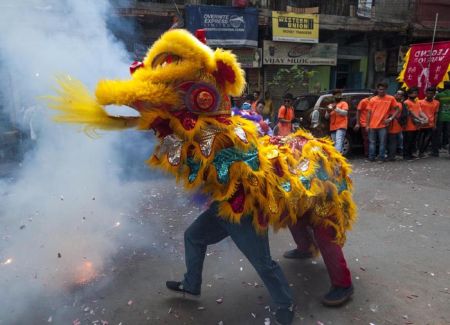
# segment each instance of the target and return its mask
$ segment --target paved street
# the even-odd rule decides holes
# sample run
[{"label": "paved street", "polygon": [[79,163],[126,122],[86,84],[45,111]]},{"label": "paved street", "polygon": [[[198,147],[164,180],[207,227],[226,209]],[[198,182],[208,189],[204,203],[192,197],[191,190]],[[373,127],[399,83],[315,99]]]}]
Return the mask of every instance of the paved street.
[{"label": "paved street", "polygon": [[[292,247],[292,240],[285,230],[271,236],[272,254],[281,264],[294,291],[297,304],[295,324],[450,324],[450,184],[450,158],[444,154],[440,159],[430,158],[407,163],[402,161],[382,164],[368,163],[361,159],[354,160],[355,197],[359,207],[359,222],[349,236],[345,251],[353,276],[355,291],[354,299],[343,308],[333,309],[323,307],[319,300],[329,287],[329,281],[321,258],[304,261],[292,261],[281,258],[283,251]],[[129,234],[121,250],[101,276],[89,284],[72,290],[61,297],[48,297],[35,302],[17,324],[44,324],[50,318],[54,324],[69,324],[78,319],[81,324],[101,324],[101,320],[116,324],[265,324],[276,323],[270,312],[270,300],[256,273],[230,240],[226,240],[210,248],[205,264],[203,289],[201,299],[186,299],[167,291],[164,286],[165,280],[181,278],[185,269],[183,257],[183,231],[199,212],[183,199],[182,192],[169,181],[162,179],[150,181],[146,192],[142,193],[142,207],[129,221],[138,225],[136,232]]]}]

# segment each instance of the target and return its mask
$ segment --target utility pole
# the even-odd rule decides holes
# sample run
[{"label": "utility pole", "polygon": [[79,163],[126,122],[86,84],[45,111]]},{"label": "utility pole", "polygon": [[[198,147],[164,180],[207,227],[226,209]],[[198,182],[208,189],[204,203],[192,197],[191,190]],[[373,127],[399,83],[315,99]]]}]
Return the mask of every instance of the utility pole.
[{"label": "utility pole", "polygon": [[436,32],[439,13],[436,13],[432,40],[430,52],[428,60],[428,70],[427,79],[426,83],[427,87],[431,86],[430,81],[429,83],[430,73],[430,68],[432,60],[433,53],[435,40],[435,36]]}]

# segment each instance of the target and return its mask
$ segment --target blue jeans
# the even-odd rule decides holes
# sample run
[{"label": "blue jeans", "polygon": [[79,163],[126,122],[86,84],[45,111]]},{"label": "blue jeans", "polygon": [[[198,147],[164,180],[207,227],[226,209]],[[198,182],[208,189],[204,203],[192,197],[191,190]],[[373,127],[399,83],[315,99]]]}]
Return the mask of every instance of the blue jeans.
[{"label": "blue jeans", "polygon": [[200,293],[202,280],[202,272],[205,255],[208,245],[214,244],[219,242],[225,238],[230,236],[236,245],[254,267],[268,290],[273,300],[278,307],[285,308],[292,306],[293,302],[292,294],[287,281],[280,267],[271,257],[269,243],[267,234],[261,235],[257,234],[252,224],[252,219],[248,217],[242,219],[240,224],[232,223],[225,220],[218,216],[218,203],[215,202],[193,222],[185,232],[184,238],[185,242],[185,256],[187,271],[184,276],[183,285],[186,290],[196,293]]},{"label": "blue jeans", "polygon": [[334,147],[342,154],[344,142],[346,133],[346,129],[341,128],[331,132],[331,137],[334,143]]},{"label": "blue jeans", "polygon": [[379,147],[379,159],[381,160],[385,160],[386,158],[386,147],[387,129],[385,128],[380,128],[376,129],[369,129],[369,160],[374,160],[376,157],[376,149],[377,139],[378,137]]}]

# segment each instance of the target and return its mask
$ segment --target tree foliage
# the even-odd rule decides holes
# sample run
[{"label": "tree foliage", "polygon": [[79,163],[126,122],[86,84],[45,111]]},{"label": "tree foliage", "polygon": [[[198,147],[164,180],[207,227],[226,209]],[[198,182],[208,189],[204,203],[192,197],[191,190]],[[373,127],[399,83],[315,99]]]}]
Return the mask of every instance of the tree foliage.
[{"label": "tree foliage", "polygon": [[295,88],[303,87],[308,86],[308,82],[311,77],[317,72],[313,70],[308,70],[303,67],[299,65],[294,65],[288,68],[283,68],[279,69],[275,75],[274,74],[273,80],[269,82],[269,86],[278,86],[283,85],[284,89],[283,93],[286,94],[291,90]]}]

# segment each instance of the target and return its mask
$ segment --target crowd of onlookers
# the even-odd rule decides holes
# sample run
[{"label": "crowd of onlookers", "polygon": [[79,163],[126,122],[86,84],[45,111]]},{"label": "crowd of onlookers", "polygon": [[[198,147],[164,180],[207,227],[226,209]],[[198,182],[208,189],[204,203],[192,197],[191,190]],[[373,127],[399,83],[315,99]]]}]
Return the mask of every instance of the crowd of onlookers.
[{"label": "crowd of onlookers", "polygon": [[[430,156],[439,156],[439,151],[447,145],[450,154],[449,138],[450,128],[450,82],[444,82],[444,88],[439,92],[433,87],[426,88],[425,99],[418,99],[418,88],[400,89],[392,96],[386,93],[387,84],[379,83],[372,95],[361,100],[358,104],[354,132],[360,132],[363,140],[365,156],[371,161],[394,161],[399,153],[406,161],[425,157],[430,149]],[[287,135],[294,131],[293,123],[295,116],[294,105],[294,97],[290,94],[286,94],[278,111],[274,110],[273,102],[268,91],[262,97],[259,92],[247,95],[240,108],[233,104],[233,114],[237,114],[255,122],[261,135]],[[331,137],[337,150],[343,151],[344,142],[348,126],[348,119],[349,105],[343,98],[341,90],[333,90],[333,102],[326,107],[324,116],[329,122],[329,128]]]},{"label": "crowd of onlookers", "polygon": [[[355,131],[361,132],[364,144],[364,152],[369,161],[394,161],[400,152],[405,160],[411,160],[425,157],[431,144],[431,156],[439,156],[439,151],[443,145],[448,144],[448,133],[442,132],[450,126],[450,83],[446,82],[441,92],[437,93],[436,88],[432,87],[427,88],[424,99],[418,99],[418,89],[413,87],[407,90],[399,89],[394,96],[386,94],[387,84],[379,83],[373,95],[363,99],[358,103]],[[342,93],[338,90],[334,91],[335,103],[329,105],[327,115],[330,121],[330,130],[336,148],[341,151],[347,127],[348,104],[342,101]]]},{"label": "crowd of onlookers", "polygon": [[[294,106],[293,108],[294,100],[293,95],[289,93],[285,95],[283,105],[275,112],[274,107],[269,91],[264,92],[266,93],[262,97],[259,91],[256,91],[252,94],[248,94],[241,105],[239,106],[232,100],[232,115],[239,115],[247,119],[254,121],[257,125],[260,135],[277,135],[284,136],[289,134],[294,131],[293,126],[293,121],[295,117]],[[277,118],[274,117],[277,112]]]}]

